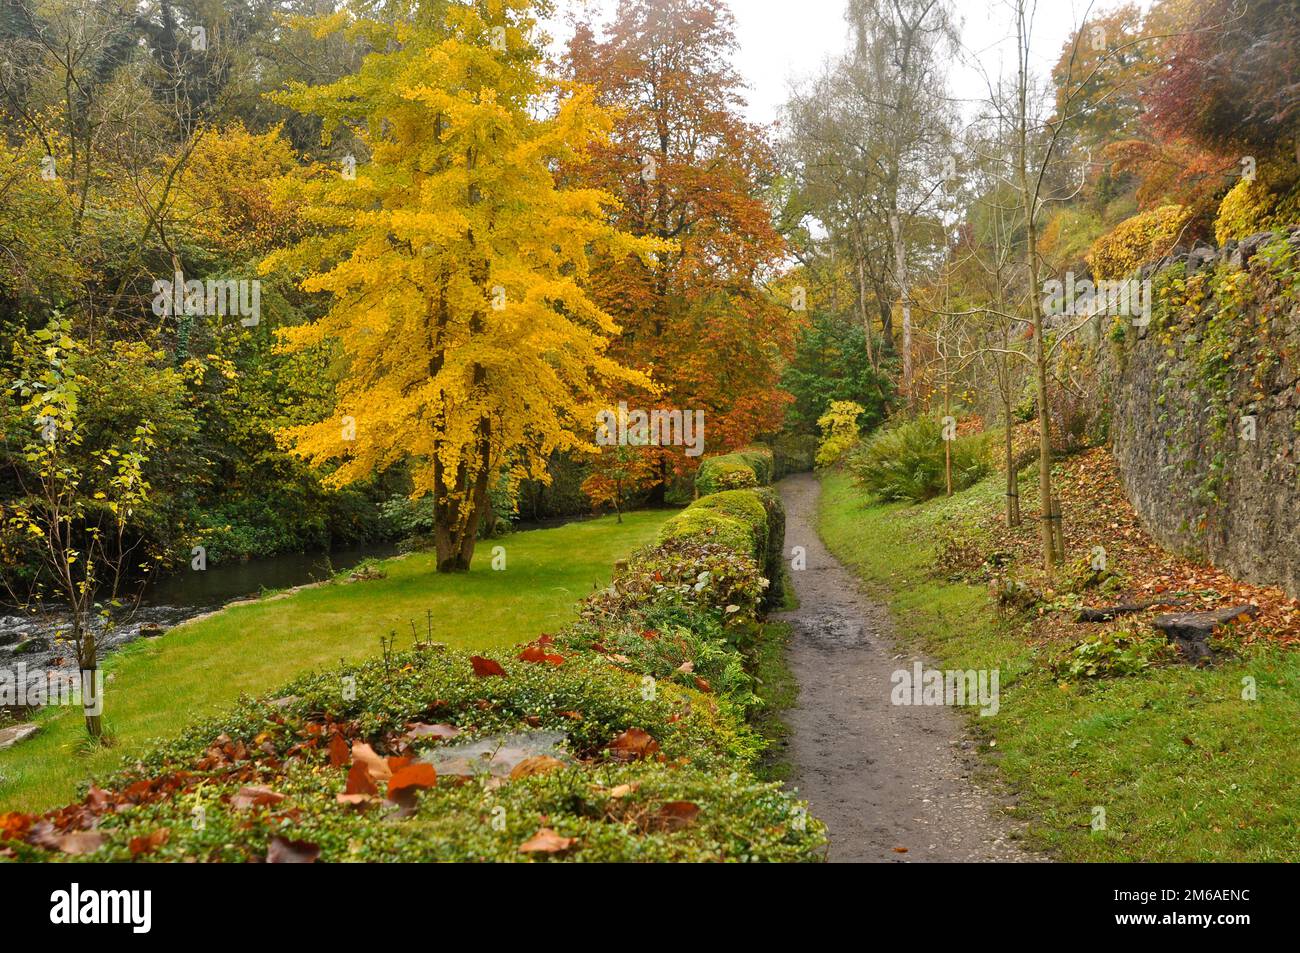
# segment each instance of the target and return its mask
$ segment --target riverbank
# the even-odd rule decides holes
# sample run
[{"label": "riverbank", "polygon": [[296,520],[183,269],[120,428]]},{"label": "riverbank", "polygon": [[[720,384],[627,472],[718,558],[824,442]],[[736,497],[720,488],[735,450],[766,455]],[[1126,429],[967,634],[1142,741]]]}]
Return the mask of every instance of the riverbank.
[{"label": "riverbank", "polygon": [[[380,653],[379,638],[395,632],[399,647],[410,648],[413,622],[422,639],[431,624],[433,639],[456,648],[498,649],[560,626],[573,617],[579,597],[609,580],[614,562],[653,540],[670,511],[627,513],[621,525],[611,516],[552,529],[517,533],[483,545],[469,574],[437,575],[432,554],[420,553],[374,564],[381,577],[302,589],[286,597],[270,597],[243,603],[175,628],[160,638],[138,640],[106,660],[106,727],[116,741],[112,748],[88,747],[79,712],[65,709],[42,711],[39,735],[0,753],[0,810],[36,810],[73,799],[78,782],[116,766],[122,758],[142,749],[149,739],[174,735],[187,724],[228,707],[242,693],[262,693],[300,673]],[[492,569],[493,546],[504,547],[505,570]]]},{"label": "riverbank", "polygon": [[[954,539],[971,552],[994,548],[987,526],[996,521],[1005,488],[998,474],[956,496],[919,505],[874,505],[844,472],[824,473],[818,528],[830,551],[853,569],[872,593],[889,606],[898,638],[935,658],[944,669],[1000,671],[1000,706],[996,716],[969,718],[979,755],[1020,797],[1011,815],[1026,822],[1029,844],[1068,861],[1284,861],[1300,857],[1300,759],[1296,759],[1294,726],[1300,722],[1300,654],[1271,639],[1228,647],[1212,667],[1196,668],[1168,658],[1137,666],[1135,674],[1064,678],[1054,664],[1076,646],[1042,638],[1040,619],[1056,620],[1066,609],[1048,603],[1004,618],[995,611],[987,585],[964,581],[954,570]],[[1139,633],[1138,621],[1108,622],[1095,631]],[[1132,556],[1117,540],[1108,555],[1120,566]],[[1032,489],[1024,487],[1027,518],[1032,516]]]}]

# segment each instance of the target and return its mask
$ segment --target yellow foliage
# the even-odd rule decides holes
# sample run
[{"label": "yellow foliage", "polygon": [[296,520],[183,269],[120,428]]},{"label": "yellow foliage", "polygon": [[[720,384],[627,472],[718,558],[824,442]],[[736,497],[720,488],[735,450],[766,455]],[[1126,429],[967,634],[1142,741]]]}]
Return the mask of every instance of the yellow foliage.
[{"label": "yellow foliage", "polygon": [[1216,239],[1221,245],[1227,241],[1240,239],[1256,233],[1300,223],[1300,176],[1294,163],[1264,163],[1253,180],[1242,179],[1225,196],[1220,205],[1215,224]]},{"label": "yellow foliage", "polygon": [[828,409],[818,420],[818,425],[822,431],[822,438],[815,460],[817,467],[828,467],[838,463],[850,449],[857,444],[860,435],[857,422],[865,408],[853,401],[832,401]]},{"label": "yellow foliage", "polygon": [[1169,253],[1176,244],[1190,213],[1184,206],[1166,205],[1140,213],[1125,220],[1093,243],[1086,257],[1094,278],[1100,280],[1113,280],[1127,277],[1142,265]]},{"label": "yellow foliage", "polygon": [[[412,462],[415,495],[434,494],[439,523],[458,541],[471,536],[488,487],[503,473],[546,479],[546,460],[556,450],[594,451],[596,410],[607,405],[615,384],[654,390],[648,378],[611,360],[605,349],[618,328],[585,291],[594,250],[646,256],[669,249],[669,243],[618,233],[607,222],[608,193],[559,187],[551,166],[575,161],[612,123],[589,88],[544,82],[512,29],[504,52],[493,47],[494,26],[471,6],[457,7],[458,30],[404,23],[401,47],[368,56],[357,73],[327,86],[294,89],[278,98],[304,112],[324,117],[327,129],[347,123],[362,140],[371,157],[349,179],[341,175],[287,178],[281,189],[299,202],[303,217],[323,234],[269,255],[260,267],[305,274],[304,290],[329,293],[332,307],[318,322],[279,331],[283,348],[297,351],[324,341],[336,342],[344,367],[333,418],[282,432],[283,441],[316,464],[333,463],[332,482],[353,482],[405,458]],[[537,106],[554,96],[554,112],[538,119]],[[504,0],[504,7],[525,10],[524,0]]]}]

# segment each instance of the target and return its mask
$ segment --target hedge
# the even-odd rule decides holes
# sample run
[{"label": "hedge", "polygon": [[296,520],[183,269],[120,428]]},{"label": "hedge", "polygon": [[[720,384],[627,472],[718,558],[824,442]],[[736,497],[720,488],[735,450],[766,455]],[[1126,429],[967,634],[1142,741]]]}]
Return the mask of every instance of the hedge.
[{"label": "hedge", "polygon": [[704,496],[723,491],[769,485],[774,480],[775,468],[773,452],[766,447],[754,446],[732,453],[706,458],[697,469],[695,481],[698,496]]},{"label": "hedge", "polygon": [[[759,703],[740,647],[754,642],[769,587],[762,573],[775,523],[760,491],[738,491],[700,500],[669,521],[679,528],[618,566],[612,584],[584,599],[577,623],[509,652],[477,656],[432,644],[299,678],[264,699],[243,698],[231,712],[189,729],[89,788],[81,802],[42,815],[0,814],[0,861],[461,861],[465,860],[700,861],[810,861],[824,855],[825,828],[776,784],[758,782],[752,771],[764,744],[745,718]],[[474,744],[493,752],[493,767],[474,755]]]},{"label": "hedge", "polygon": [[768,486],[748,489],[726,490],[701,497],[666,523],[660,533],[660,542],[682,539],[704,542],[718,542],[751,556],[757,561],[769,583],[763,603],[769,608],[782,604],[784,589],[782,584],[785,514],[779,495]]}]

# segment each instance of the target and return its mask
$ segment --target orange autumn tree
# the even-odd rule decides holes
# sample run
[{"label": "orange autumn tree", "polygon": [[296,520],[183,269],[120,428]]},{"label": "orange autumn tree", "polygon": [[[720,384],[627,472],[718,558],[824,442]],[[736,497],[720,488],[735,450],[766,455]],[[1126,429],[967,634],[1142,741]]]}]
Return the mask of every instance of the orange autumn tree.
[{"label": "orange autumn tree", "polygon": [[[607,25],[579,22],[567,52],[572,78],[597,87],[602,102],[620,111],[610,142],[592,149],[587,161],[568,170],[576,181],[611,192],[621,199],[614,224],[636,235],[674,241],[677,248],[650,261],[626,259],[600,267],[593,293],[624,328],[614,352],[625,362],[652,375],[662,391],[656,403],[646,392],[628,394],[628,402],[646,408],[699,409],[705,411],[707,452],[734,449],[779,426],[790,396],[777,387],[781,367],[792,351],[796,324],[787,305],[762,290],[784,256],[784,242],[773,226],[764,190],[774,174],[774,158],[761,130],[740,116],[742,82],[730,63],[735,47],[731,15],[723,0],[625,0]],[[655,459],[656,498],[662,496],[666,480],[690,464],[681,447],[646,447],[641,450]]]},{"label": "orange autumn tree", "polygon": [[558,188],[553,169],[577,162],[609,130],[610,118],[587,87],[549,81],[540,73],[541,54],[525,39],[534,24],[533,0],[482,0],[475,2],[412,2],[407,15],[383,24],[344,12],[318,22],[320,32],[342,30],[375,48],[355,74],[319,87],[295,86],[278,99],[322,120],[326,135],[346,126],[368,152],[333,178],[308,177],[291,183],[318,235],[266,258],[261,268],[304,273],[303,289],[328,293],[332,306],[320,320],[279,332],[289,351],[330,342],[339,356],[335,416],[282,434],[288,445],[318,465],[330,463],[332,483],[351,482],[405,459],[412,467],[415,496],[433,496],[437,571],[467,571],[490,489],[500,480],[546,479],[545,461],[554,451],[592,451],[595,415],[611,386],[650,387],[644,375],[619,364],[605,352],[619,326],[586,292],[593,252],[614,263],[631,254],[652,254],[667,246],[626,235],[609,224],[610,196],[597,188]]}]

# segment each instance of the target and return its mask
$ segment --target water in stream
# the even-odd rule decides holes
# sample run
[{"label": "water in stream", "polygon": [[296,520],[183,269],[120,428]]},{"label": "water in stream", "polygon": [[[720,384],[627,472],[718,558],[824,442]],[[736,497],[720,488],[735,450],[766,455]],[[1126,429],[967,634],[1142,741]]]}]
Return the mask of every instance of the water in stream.
[{"label": "water in stream", "polygon": [[[147,586],[138,609],[98,638],[97,653],[101,656],[137,638],[157,636],[182,621],[235,600],[257,595],[264,590],[277,590],[321,581],[340,571],[351,568],[368,558],[382,558],[397,553],[393,544],[380,544],[321,553],[291,554],[222,565],[210,565],[203,571],[184,569],[158,579]],[[38,615],[22,614],[11,608],[0,608],[0,670],[19,671],[20,663],[25,674],[46,670],[75,671],[72,646],[59,635],[66,626],[66,618],[51,612]]]}]

